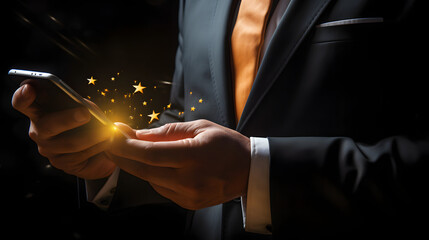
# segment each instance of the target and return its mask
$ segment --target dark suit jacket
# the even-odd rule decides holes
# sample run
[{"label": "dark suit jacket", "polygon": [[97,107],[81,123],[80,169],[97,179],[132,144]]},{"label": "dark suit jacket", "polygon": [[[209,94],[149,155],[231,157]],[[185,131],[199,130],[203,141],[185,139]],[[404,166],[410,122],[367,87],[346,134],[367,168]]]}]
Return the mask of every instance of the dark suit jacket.
[{"label": "dark suit jacket", "polygon": [[[171,98],[172,108],[164,112],[154,127],[170,122],[206,119],[236,130],[247,136],[268,137],[271,157],[270,186],[272,225],[273,238],[336,236],[351,238],[368,234],[375,230],[382,234],[399,234],[405,226],[412,232],[422,227],[416,219],[426,208],[423,192],[427,192],[427,174],[429,159],[428,122],[429,99],[424,84],[428,78],[419,75],[424,68],[423,39],[420,16],[418,2],[401,0],[296,0],[291,3],[272,39],[262,62],[240,121],[235,123],[232,73],[230,51],[230,39],[238,2],[234,0],[181,0],[179,16],[179,42]],[[231,239],[260,236],[243,233],[239,200],[227,203],[191,213],[190,235],[199,239]],[[137,198],[130,203],[136,193],[131,183],[120,179],[114,206],[138,205],[146,201]],[[320,23],[357,18],[382,18],[383,22],[352,24],[324,27]],[[142,181],[135,180],[145,188],[151,189]],[[203,103],[197,102],[202,97]]]}]

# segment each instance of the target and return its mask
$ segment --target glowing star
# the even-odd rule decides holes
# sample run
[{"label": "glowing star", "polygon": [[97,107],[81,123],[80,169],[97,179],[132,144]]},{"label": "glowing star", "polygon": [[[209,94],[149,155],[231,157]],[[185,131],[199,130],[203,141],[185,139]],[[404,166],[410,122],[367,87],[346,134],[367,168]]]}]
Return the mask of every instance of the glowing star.
[{"label": "glowing star", "polygon": [[144,105],[142,106],[146,106],[147,104],[147,102],[145,100],[142,104]]},{"label": "glowing star", "polygon": [[155,113],[154,109],[153,112],[153,113],[147,116],[151,117],[151,120],[148,122],[151,123],[154,119],[159,120],[158,117],[158,115],[161,113]]},{"label": "glowing star", "polygon": [[91,84],[95,85],[95,81],[98,81],[92,77],[94,76],[91,76],[91,78],[86,80],[90,81],[88,83],[88,85]]},{"label": "glowing star", "polygon": [[193,106],[192,108],[191,106],[191,111],[195,111],[196,108]]},{"label": "glowing star", "polygon": [[133,85],[133,86],[135,89],[134,93],[141,92],[143,95],[143,89],[147,88],[143,86],[141,86],[141,82],[140,81],[138,85]]},{"label": "glowing star", "polygon": [[167,105],[168,110],[170,108],[171,108],[171,103]]},{"label": "glowing star", "polygon": [[199,103],[202,103],[203,101],[202,97],[200,100],[199,98]]}]

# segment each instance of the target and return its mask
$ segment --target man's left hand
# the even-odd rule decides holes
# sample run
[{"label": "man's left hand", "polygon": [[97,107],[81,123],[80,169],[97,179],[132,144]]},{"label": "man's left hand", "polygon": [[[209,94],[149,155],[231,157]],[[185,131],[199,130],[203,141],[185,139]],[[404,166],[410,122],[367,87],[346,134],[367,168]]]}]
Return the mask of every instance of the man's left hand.
[{"label": "man's left hand", "polygon": [[[250,139],[235,131],[206,120],[199,120],[190,122],[167,124],[158,128],[136,131],[136,139],[115,139],[110,150],[113,160],[122,170],[149,182],[154,189],[160,194],[185,208],[194,210],[216,205],[246,194],[250,163]],[[127,128],[127,125],[119,124],[118,127]]]}]

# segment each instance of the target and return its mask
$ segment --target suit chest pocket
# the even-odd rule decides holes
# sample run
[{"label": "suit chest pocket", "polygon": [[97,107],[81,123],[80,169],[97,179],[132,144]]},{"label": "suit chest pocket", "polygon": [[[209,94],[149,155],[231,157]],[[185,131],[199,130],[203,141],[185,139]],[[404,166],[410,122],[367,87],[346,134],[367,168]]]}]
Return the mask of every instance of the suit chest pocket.
[{"label": "suit chest pocket", "polygon": [[358,18],[354,19],[347,19],[322,23],[315,26],[311,38],[311,43],[317,44],[318,43],[325,43],[341,41],[360,41],[375,40],[380,38],[382,32],[383,26],[383,18]]}]

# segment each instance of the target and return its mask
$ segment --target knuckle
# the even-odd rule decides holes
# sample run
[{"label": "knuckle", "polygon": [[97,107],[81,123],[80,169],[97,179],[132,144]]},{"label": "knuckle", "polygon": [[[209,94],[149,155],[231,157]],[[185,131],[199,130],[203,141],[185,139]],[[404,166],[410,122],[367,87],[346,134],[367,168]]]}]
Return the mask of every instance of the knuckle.
[{"label": "knuckle", "polygon": [[45,157],[50,158],[52,155],[52,153],[48,148],[38,145],[38,150],[39,154]]},{"label": "knuckle", "polygon": [[168,123],[162,126],[162,131],[167,135],[174,133],[176,131],[177,125],[176,123]]},{"label": "knuckle", "polygon": [[211,124],[211,122],[205,119],[200,119],[196,121],[200,126],[207,126]]},{"label": "knuckle", "polygon": [[36,142],[38,141],[38,132],[33,129],[35,128],[30,128],[28,134],[30,138],[31,139]]},{"label": "knuckle", "polygon": [[38,121],[37,125],[38,133],[39,131],[39,136],[53,136],[54,134],[53,127],[55,127],[51,124],[48,124],[44,121]]},{"label": "knuckle", "polygon": [[49,125],[43,124],[43,121],[40,121],[36,123],[32,121],[30,126],[29,133],[29,137],[33,140],[35,141],[43,139],[47,139],[48,137],[53,135],[52,127],[47,126]]}]

